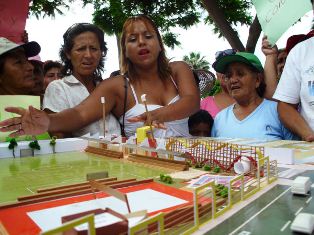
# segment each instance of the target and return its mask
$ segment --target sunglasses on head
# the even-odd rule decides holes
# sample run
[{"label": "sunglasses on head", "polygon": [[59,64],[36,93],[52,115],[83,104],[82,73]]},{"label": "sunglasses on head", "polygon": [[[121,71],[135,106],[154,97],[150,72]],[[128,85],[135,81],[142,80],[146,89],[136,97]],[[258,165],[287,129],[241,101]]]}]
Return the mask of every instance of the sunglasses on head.
[{"label": "sunglasses on head", "polygon": [[224,56],[231,55],[232,55],[236,54],[237,50],[235,49],[228,49],[221,51],[217,51],[215,54],[215,59],[217,60]]}]

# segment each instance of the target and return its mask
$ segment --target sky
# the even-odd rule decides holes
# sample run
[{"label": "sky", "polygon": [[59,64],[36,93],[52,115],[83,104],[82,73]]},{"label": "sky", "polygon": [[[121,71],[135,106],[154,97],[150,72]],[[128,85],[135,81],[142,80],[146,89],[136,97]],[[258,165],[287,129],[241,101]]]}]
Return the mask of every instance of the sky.
[{"label": "sky", "polygon": [[[40,44],[42,49],[40,55],[42,61],[51,60],[59,60],[59,50],[61,46],[63,38],[62,39],[63,34],[73,23],[86,22],[92,23],[93,6],[87,5],[84,9],[81,4],[82,3],[74,2],[69,11],[65,10],[65,15],[58,15],[54,18],[48,17],[38,19],[34,16],[30,16],[26,22],[26,29],[28,33],[29,41],[36,41]],[[187,55],[191,52],[199,52],[206,60],[212,64],[214,61],[214,55],[216,51],[223,50],[231,47],[230,46],[226,39],[220,38],[214,34],[211,26],[200,23],[186,30],[179,28],[174,28],[172,32],[179,34],[177,39],[181,42],[181,45],[173,50],[166,47],[167,56],[173,60],[182,60],[183,56]],[[118,56],[118,52],[116,38],[112,36],[105,35],[105,40],[107,43],[108,51],[105,63],[105,70],[103,74],[104,78],[108,77],[111,72],[119,69]],[[295,34],[307,33],[309,31],[313,17],[312,11],[304,16],[301,20],[293,26],[281,37],[277,43],[279,48],[285,47],[285,44],[288,37]],[[248,34],[248,27],[240,26],[236,28],[244,45],[245,45]],[[265,59],[265,55],[260,51],[262,34],[257,44],[255,53],[264,64]]]}]

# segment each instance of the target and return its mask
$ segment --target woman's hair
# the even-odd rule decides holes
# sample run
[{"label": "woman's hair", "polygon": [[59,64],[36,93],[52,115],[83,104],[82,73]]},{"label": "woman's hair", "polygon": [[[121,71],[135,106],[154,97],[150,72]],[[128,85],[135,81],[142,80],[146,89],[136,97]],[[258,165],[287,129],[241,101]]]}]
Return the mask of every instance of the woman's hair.
[{"label": "woman's hair", "polygon": [[259,87],[256,88],[256,91],[258,95],[262,98],[264,97],[264,94],[266,90],[266,85],[264,77],[263,72],[260,71],[255,68],[255,67],[248,65],[248,66],[252,72],[253,72],[257,75],[256,76],[260,75],[261,77]]},{"label": "woman's hair", "polygon": [[136,15],[138,16],[133,16],[128,18],[125,22],[123,26],[120,43],[121,47],[120,63],[121,71],[122,74],[127,74],[130,76],[130,80],[132,80],[132,77],[136,76],[134,65],[130,59],[126,57],[126,36],[128,27],[132,26],[134,24],[133,23],[141,21],[145,24],[147,28],[152,28],[155,32],[157,36],[161,50],[158,57],[158,73],[161,79],[166,79],[170,77],[171,75],[171,69],[169,65],[169,60],[166,56],[165,49],[162,40],[161,36],[154,22],[148,16],[144,15]]},{"label": "woman's hair", "polygon": [[86,23],[78,23],[73,25],[65,32],[63,36],[64,42],[60,49],[60,52],[59,52],[61,60],[64,64],[63,68],[61,72],[64,76],[69,75],[73,73],[73,67],[71,62],[72,61],[67,58],[66,54],[69,53],[72,49],[74,45],[74,39],[79,35],[86,32],[90,32],[94,33],[97,37],[99,42],[102,55],[96,70],[94,73],[95,78],[100,78],[101,76],[101,72],[103,72],[104,68],[104,59],[107,53],[107,50],[106,43],[104,40],[104,34],[102,30],[96,26],[92,24]]},{"label": "woman's hair", "polygon": [[43,67],[44,71],[44,75],[46,75],[47,72],[52,68],[57,68],[62,69],[62,64],[57,61],[55,61],[49,60],[45,62]]}]

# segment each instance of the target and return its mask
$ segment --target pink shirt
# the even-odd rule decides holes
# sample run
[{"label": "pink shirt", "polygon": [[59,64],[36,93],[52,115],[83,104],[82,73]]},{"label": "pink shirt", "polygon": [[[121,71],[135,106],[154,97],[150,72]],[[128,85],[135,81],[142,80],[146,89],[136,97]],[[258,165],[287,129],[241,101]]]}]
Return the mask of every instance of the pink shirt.
[{"label": "pink shirt", "polygon": [[214,119],[215,117],[220,110],[216,104],[213,96],[209,96],[201,100],[200,104],[200,108],[209,112]]}]

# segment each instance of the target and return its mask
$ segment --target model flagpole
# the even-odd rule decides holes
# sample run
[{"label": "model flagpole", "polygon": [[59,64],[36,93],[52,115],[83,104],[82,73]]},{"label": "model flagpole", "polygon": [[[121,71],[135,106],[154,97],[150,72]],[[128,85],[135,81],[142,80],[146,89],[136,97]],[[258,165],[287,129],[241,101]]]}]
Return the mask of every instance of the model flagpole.
[{"label": "model flagpole", "polygon": [[103,135],[105,138],[106,132],[106,117],[105,102],[105,97],[101,97],[102,110],[103,114],[103,119],[102,117],[103,121]]},{"label": "model flagpole", "polygon": [[[144,95],[141,95],[141,99],[145,107],[147,119],[149,118],[149,114],[146,101],[146,94],[142,94]],[[152,123],[149,123],[151,133],[153,140],[154,142],[155,140],[153,132]]]}]

